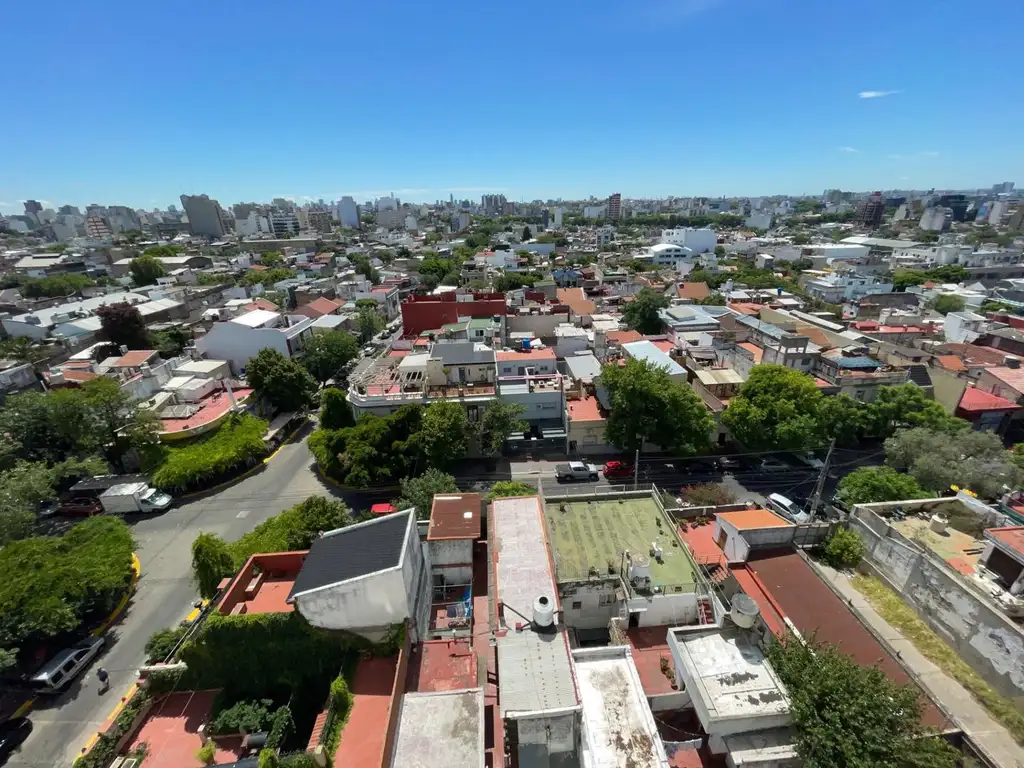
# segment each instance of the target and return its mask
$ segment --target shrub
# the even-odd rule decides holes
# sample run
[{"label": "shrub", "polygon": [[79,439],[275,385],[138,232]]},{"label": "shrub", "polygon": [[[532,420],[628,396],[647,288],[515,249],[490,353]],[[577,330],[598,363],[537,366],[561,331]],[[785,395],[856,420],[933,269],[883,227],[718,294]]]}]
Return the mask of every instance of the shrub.
[{"label": "shrub", "polygon": [[270,727],[272,717],[271,710],[273,703],[269,698],[255,701],[240,701],[214,715],[209,722],[208,732],[212,735],[223,735],[237,733],[243,730],[248,733],[253,733],[265,731]]},{"label": "shrub", "polygon": [[215,744],[211,741],[209,741],[198,749],[195,754],[196,759],[200,761],[204,765],[213,765],[215,758]]},{"label": "shrub", "polygon": [[110,731],[100,735],[87,753],[77,758],[74,762],[74,768],[106,768],[116,755],[119,741],[126,735],[136,719],[150,700],[152,695],[149,691],[139,688],[125,704]]},{"label": "shrub", "polygon": [[192,562],[193,578],[200,594],[205,599],[211,599],[216,594],[218,586],[221,580],[233,574],[237,569],[227,545],[224,540],[213,533],[199,533],[192,545]]},{"label": "shrub", "polygon": [[819,553],[820,559],[835,569],[853,568],[857,566],[865,554],[866,548],[862,539],[856,532],[845,528],[838,528],[824,543]]},{"label": "shrub", "polygon": [[269,748],[263,748],[259,754],[259,759],[257,768],[280,768],[280,763],[276,750]]},{"label": "shrub", "polygon": [[183,626],[158,630],[152,634],[145,647],[147,658],[147,663],[151,664],[163,662],[187,631],[187,627]]},{"label": "shrub", "polygon": [[715,483],[702,483],[681,488],[680,496],[686,502],[694,506],[711,507],[722,506],[735,503],[735,497],[730,491]]},{"label": "shrub", "polygon": [[282,747],[295,731],[295,724],[292,712],[289,706],[285,705],[277,709],[272,715],[270,724],[268,737],[265,746],[272,749]]},{"label": "shrub", "polygon": [[234,569],[238,568],[253,554],[258,553],[300,550],[309,548],[316,537],[322,532],[344,527],[351,522],[350,512],[343,502],[320,496],[311,496],[304,501],[267,520],[235,542],[227,546],[234,560]]},{"label": "shrub", "polygon": [[493,500],[497,498],[518,496],[533,495],[537,494],[537,489],[525,483],[517,481],[497,481],[493,486],[488,496],[488,500]]},{"label": "shrub", "polygon": [[209,437],[181,447],[170,447],[162,464],[153,474],[153,484],[162,490],[176,492],[200,486],[225,475],[238,467],[250,465],[267,453],[263,438],[268,426],[267,422],[248,414],[231,416]]},{"label": "shrub", "polygon": [[34,537],[10,543],[0,550],[0,570],[5,576],[0,585],[0,648],[13,649],[20,645],[41,643],[107,616],[131,587],[133,538],[128,527],[119,517],[98,516],[77,524],[61,537]]}]

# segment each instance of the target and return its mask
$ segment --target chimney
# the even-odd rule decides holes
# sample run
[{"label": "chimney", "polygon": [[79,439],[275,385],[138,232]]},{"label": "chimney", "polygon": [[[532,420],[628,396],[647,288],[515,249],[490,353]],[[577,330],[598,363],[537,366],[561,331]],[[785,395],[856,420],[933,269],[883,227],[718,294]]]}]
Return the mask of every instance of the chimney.
[{"label": "chimney", "polygon": [[1021,360],[1018,356],[1008,355],[1004,357],[1004,363],[1005,367],[1013,369],[1019,369],[1021,364]]}]

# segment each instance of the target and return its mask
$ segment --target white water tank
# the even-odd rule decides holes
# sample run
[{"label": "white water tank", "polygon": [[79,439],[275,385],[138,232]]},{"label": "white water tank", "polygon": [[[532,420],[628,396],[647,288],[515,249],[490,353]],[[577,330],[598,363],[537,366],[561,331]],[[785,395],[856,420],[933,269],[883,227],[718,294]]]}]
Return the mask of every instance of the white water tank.
[{"label": "white water tank", "polygon": [[533,623],[539,628],[551,627],[554,622],[554,606],[552,600],[546,596],[540,596],[535,599],[533,606]]},{"label": "white water tank", "polygon": [[760,611],[756,602],[750,597],[743,593],[738,593],[733,596],[731,603],[730,617],[737,626],[745,629],[752,627]]},{"label": "white water tank", "polygon": [[935,514],[930,517],[929,527],[931,531],[940,534],[945,534],[948,527],[948,520],[939,514]]}]

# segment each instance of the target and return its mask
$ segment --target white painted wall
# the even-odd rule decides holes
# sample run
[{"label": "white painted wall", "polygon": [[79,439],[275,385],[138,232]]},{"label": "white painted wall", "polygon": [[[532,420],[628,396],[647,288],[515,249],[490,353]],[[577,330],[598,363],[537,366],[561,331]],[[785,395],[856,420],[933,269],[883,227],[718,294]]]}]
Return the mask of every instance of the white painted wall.
[{"label": "white painted wall", "polygon": [[567,626],[583,629],[593,629],[607,627],[611,619],[619,615],[619,605],[615,596],[615,588],[618,581],[617,577],[613,580],[559,586],[560,598],[563,610],[563,621]]},{"label": "white painted wall", "polygon": [[639,627],[670,625],[674,626],[690,624],[697,621],[698,613],[696,593],[681,593],[658,595],[648,599],[648,610],[639,614]]},{"label": "white painted wall", "polygon": [[[302,350],[304,337],[312,335],[312,319],[307,319],[289,329],[287,335],[282,329],[270,328],[251,328],[240,323],[226,322],[215,323],[208,333],[196,340],[196,348],[209,358],[227,360],[234,374],[239,374],[249,360],[265,348],[276,349],[288,358]],[[299,332],[289,340],[288,336],[297,330]]]}]

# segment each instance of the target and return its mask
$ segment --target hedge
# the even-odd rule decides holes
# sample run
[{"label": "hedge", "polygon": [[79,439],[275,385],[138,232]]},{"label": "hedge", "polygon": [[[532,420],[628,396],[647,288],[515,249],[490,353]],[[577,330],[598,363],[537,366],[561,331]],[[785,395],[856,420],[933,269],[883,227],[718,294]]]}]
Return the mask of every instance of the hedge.
[{"label": "hedge", "polygon": [[328,706],[329,712],[325,723],[321,741],[328,755],[333,758],[340,742],[340,737],[348,718],[352,703],[352,696],[346,679],[342,673],[332,681],[329,690]]},{"label": "hedge", "polygon": [[98,516],[77,524],[61,537],[34,537],[10,543],[0,551],[0,572],[5,576],[0,582],[0,648],[13,649],[23,645],[36,645],[99,621],[108,616],[129,589],[132,581],[132,560],[133,542],[130,530],[123,520],[109,516]]},{"label": "hedge", "polygon": [[106,768],[116,755],[118,742],[127,734],[138,716],[153,696],[147,689],[137,688],[135,692],[123,707],[111,730],[100,735],[89,751],[75,760],[73,764],[73,768]]},{"label": "hedge", "polygon": [[221,710],[212,716],[209,722],[208,733],[215,736],[239,733],[243,729],[248,733],[254,733],[266,731],[271,725],[273,700],[269,699],[243,700]]},{"label": "hedge", "polygon": [[178,447],[169,447],[160,467],[153,473],[152,484],[163,491],[178,492],[199,487],[221,478],[240,467],[250,466],[268,453],[263,439],[268,427],[267,422],[249,414],[231,416],[209,437]]},{"label": "hedge", "polygon": [[236,541],[227,545],[238,569],[250,556],[257,553],[268,553],[308,549],[319,533],[347,526],[352,522],[350,511],[343,502],[322,496],[311,496],[304,501],[270,518]]}]

